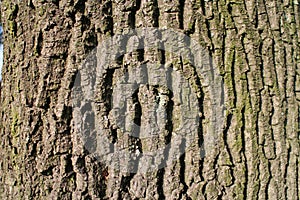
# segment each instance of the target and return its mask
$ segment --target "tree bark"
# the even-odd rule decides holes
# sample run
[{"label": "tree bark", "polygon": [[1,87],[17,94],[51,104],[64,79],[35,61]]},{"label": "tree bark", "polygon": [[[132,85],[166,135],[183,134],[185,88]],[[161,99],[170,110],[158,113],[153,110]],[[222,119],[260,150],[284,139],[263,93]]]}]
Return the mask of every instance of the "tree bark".
[{"label": "tree bark", "polygon": [[[4,28],[4,64],[2,72],[1,109],[0,192],[2,199],[266,199],[300,199],[299,149],[300,53],[300,6],[298,0],[240,1],[155,0],[151,1],[145,0],[53,0],[49,1],[33,0],[24,1],[10,0],[2,0],[2,21]],[[163,51],[151,50],[139,51],[137,57],[128,53],[117,62],[116,67],[103,77],[98,93],[100,100],[98,116],[101,124],[105,124],[104,115],[110,120],[110,100],[112,92],[111,88],[126,71],[136,63],[142,64],[146,59],[154,63],[170,63],[174,68],[179,65],[179,72],[183,73],[190,84],[195,83],[195,89],[181,95],[191,101],[193,94],[199,104],[199,131],[195,136],[195,143],[188,147],[178,159],[166,158],[169,164],[161,168],[144,173],[126,173],[113,169],[93,156],[85,147],[77,132],[72,101],[72,91],[79,67],[96,46],[111,36],[134,28],[151,27],[170,28],[186,34],[207,50],[211,58],[211,62],[219,71],[224,84],[224,103],[226,107],[222,131],[214,138],[213,145],[209,145],[210,100],[211,96],[204,83],[203,77],[179,57],[171,56]],[[107,129],[109,138],[120,144],[129,146],[135,142],[139,148],[153,148],[171,141],[175,136],[175,130],[181,121],[176,116],[185,114],[178,96],[163,93],[161,97],[170,105],[165,109],[170,113],[165,127],[166,137],[159,136],[149,141],[141,141],[123,136],[119,128],[115,128],[111,121]],[[151,118],[146,107],[154,107],[155,98],[158,94],[155,87],[141,87],[134,100],[143,108],[139,112],[141,124]],[[149,94],[146,99],[142,99],[142,93]]]}]

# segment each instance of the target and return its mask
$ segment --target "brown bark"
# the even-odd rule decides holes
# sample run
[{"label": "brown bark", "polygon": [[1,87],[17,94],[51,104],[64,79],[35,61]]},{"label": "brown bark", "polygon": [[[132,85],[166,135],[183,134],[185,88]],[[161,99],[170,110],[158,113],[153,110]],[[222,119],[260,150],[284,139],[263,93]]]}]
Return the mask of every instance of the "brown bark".
[{"label": "brown bark", "polygon": [[[261,0],[247,1],[207,1],[185,0],[169,1],[127,0],[71,0],[33,1],[2,0],[2,19],[5,39],[3,77],[1,96],[1,113],[0,192],[2,199],[178,199],[299,199],[299,153],[300,49],[300,7],[298,0],[290,1]],[[150,27],[173,28],[186,33],[209,51],[213,64],[220,72],[224,82],[224,97],[226,112],[222,133],[217,136],[211,149],[205,148],[205,156],[202,156],[202,144],[209,144],[208,135],[210,108],[210,95],[206,88],[198,82],[190,95],[200,92],[197,99],[201,104],[199,110],[203,114],[195,142],[178,160],[174,160],[164,168],[146,173],[125,173],[113,170],[93,157],[84,147],[75,129],[71,98],[71,89],[74,83],[78,69],[91,50],[108,37],[127,30],[141,27]],[[102,80],[99,96],[102,101],[99,114],[106,115],[109,119],[109,88],[116,78]],[[115,77],[125,72],[125,63],[144,62],[133,56],[124,57],[110,76]],[[163,52],[150,50],[142,52],[142,57],[154,62],[159,62]],[[176,57],[165,54],[166,63],[179,64],[183,73],[189,69],[189,65]],[[149,99],[136,99],[143,106],[153,106],[153,88],[141,88],[140,91],[149,92]],[[109,126],[109,134],[117,138],[118,142],[129,145],[132,141],[123,137],[118,131]],[[186,75],[190,82],[194,79],[203,81],[200,74],[195,72]],[[180,107],[173,96],[173,113],[179,112]],[[159,139],[146,142],[158,145],[166,142]],[[174,115],[169,120],[174,128],[178,122]],[[173,130],[168,129],[170,138],[174,137]],[[166,101],[171,101],[172,96],[168,96]]]}]

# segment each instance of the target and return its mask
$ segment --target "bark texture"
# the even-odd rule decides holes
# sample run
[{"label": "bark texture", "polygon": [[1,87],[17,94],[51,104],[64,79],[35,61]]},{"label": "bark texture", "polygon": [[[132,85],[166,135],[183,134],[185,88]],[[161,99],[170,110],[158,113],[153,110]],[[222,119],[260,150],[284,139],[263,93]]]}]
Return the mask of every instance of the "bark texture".
[{"label": "bark texture", "polygon": [[[4,27],[5,46],[1,103],[0,192],[2,199],[287,199],[296,200],[300,198],[299,147],[300,53],[300,2],[296,0],[221,0],[217,1],[191,0],[33,0],[24,1],[13,0],[2,0],[2,20]],[[201,156],[202,144],[206,144],[209,111],[209,93],[201,83],[201,75],[190,69],[190,66],[178,57],[168,55],[161,51],[151,50],[125,55],[107,75],[100,86],[99,116],[106,116],[109,120],[109,101],[110,87],[122,73],[140,61],[161,62],[162,56],[185,74],[190,84],[194,84],[196,89],[183,94],[186,98],[195,94],[202,106],[199,111],[202,115],[195,144],[188,149],[181,157],[162,169],[144,174],[127,174],[112,170],[99,162],[85,150],[74,128],[71,97],[71,90],[78,68],[89,53],[93,49],[107,37],[137,27],[160,27],[179,29],[197,41],[210,52],[213,64],[219,69],[223,78],[226,113],[223,130],[216,140],[215,144],[205,156]],[[169,95],[168,92],[162,92],[160,98],[168,102],[175,102],[166,106],[172,107],[170,116],[167,120],[165,137],[160,136],[154,141],[143,141],[143,149],[169,142],[174,136],[173,131],[181,120],[177,116],[183,115],[186,110],[182,110],[179,97]],[[147,100],[138,94],[133,101],[140,102],[141,108],[153,107],[159,88],[140,88],[140,93],[148,94]],[[126,146],[139,142],[122,136],[119,130],[108,124],[108,135]],[[146,109],[142,109],[140,121],[147,121]]]}]

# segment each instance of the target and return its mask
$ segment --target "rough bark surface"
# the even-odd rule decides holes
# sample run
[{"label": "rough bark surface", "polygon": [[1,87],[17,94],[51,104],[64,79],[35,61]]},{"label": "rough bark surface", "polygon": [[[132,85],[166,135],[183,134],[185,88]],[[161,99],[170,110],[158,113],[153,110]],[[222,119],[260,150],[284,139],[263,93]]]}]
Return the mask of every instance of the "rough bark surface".
[{"label": "rough bark surface", "polygon": [[[225,0],[214,1],[186,0],[52,0],[30,0],[26,1],[2,0],[2,20],[4,27],[5,46],[1,103],[0,192],[2,199],[288,199],[300,199],[299,147],[300,53],[300,2],[296,0]],[[202,157],[201,146],[206,144],[209,110],[209,94],[204,86],[195,81],[195,90],[183,94],[188,98],[193,92],[202,104],[200,130],[194,143],[181,157],[162,169],[144,174],[126,174],[113,170],[98,161],[85,150],[78,135],[74,130],[74,124],[71,97],[71,90],[78,68],[91,50],[107,37],[137,27],[158,27],[179,29],[197,41],[210,52],[213,64],[220,70],[224,83],[224,94],[226,113],[223,132],[218,137],[214,146]],[[102,83],[100,93],[100,115],[109,119],[109,102],[110,87],[125,70],[147,60],[154,63],[161,62],[162,54],[166,62],[178,65],[189,81],[201,80],[201,75],[190,70],[189,65],[175,56],[165,55],[163,51],[150,50],[124,56]],[[142,147],[151,149],[172,139],[174,131],[180,120],[176,115],[183,115],[186,110],[180,110],[180,99],[165,92],[158,94],[158,88],[147,87],[139,89],[139,93],[148,94],[147,100],[137,94],[135,100],[142,108],[155,107],[155,95],[166,101],[172,112],[164,125],[167,130],[152,141],[143,141]],[[119,143],[129,146],[140,142],[125,137],[112,125],[108,125],[108,133]],[[151,119],[151,114],[142,114],[148,110],[143,108],[140,114],[140,123]]]}]

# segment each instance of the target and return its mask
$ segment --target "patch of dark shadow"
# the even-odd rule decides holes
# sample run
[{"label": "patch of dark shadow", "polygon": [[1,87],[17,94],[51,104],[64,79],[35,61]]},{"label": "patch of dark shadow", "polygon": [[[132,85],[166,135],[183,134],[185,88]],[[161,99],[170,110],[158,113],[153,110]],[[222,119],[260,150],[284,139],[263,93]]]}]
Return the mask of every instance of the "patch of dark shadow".
[{"label": "patch of dark shadow", "polygon": [[85,4],[86,0],[81,0],[83,1],[76,1],[75,5],[74,6],[74,10],[78,11],[76,12],[84,13],[85,11]]},{"label": "patch of dark shadow", "polygon": [[214,161],[213,162],[214,176],[213,178],[216,178],[216,174],[218,166],[218,162],[220,155],[219,151],[215,157]]},{"label": "patch of dark shadow", "polygon": [[[223,131],[223,139],[225,147],[229,157],[229,160],[231,164],[234,163],[233,160],[232,154],[230,152],[230,148],[228,142],[228,132],[229,128],[231,125],[233,114],[230,113],[227,117],[226,120],[226,126]],[[232,168],[230,168],[230,172],[232,179],[232,185],[235,181],[235,176],[234,176]]]},{"label": "patch of dark shadow", "polygon": [[30,156],[36,157],[35,156],[37,155],[37,143],[33,143],[32,146],[31,151],[29,155]]},{"label": "patch of dark shadow", "polygon": [[229,2],[227,5],[227,9],[229,14],[230,14],[231,17],[232,15],[232,3]]},{"label": "patch of dark shadow", "polygon": [[254,8],[255,16],[255,20],[253,20],[255,30],[256,29],[257,30],[260,20],[259,19],[260,14],[258,13],[259,11],[260,10],[256,8],[255,10]]},{"label": "patch of dark shadow", "polygon": [[133,118],[134,125],[132,128],[132,133],[130,137],[129,135],[129,150],[131,154],[131,158],[129,162],[129,170],[135,172],[138,170],[139,162],[139,161],[142,156],[143,151],[142,147],[142,143],[140,138],[140,128],[141,124],[142,108],[138,98],[139,89],[137,89],[132,95],[131,97],[133,101],[134,109],[135,113],[134,114],[134,120]]},{"label": "patch of dark shadow", "polygon": [[226,125],[223,131],[224,139],[227,139],[227,135],[229,128],[231,125],[231,123],[233,115],[231,112],[226,118]]},{"label": "patch of dark shadow", "polygon": [[13,147],[13,152],[16,156],[18,153],[18,152],[16,147]]},{"label": "patch of dark shadow", "polygon": [[28,3],[28,4],[31,9],[35,9],[35,7],[32,1],[33,0],[29,0]]},{"label": "patch of dark shadow", "polygon": [[11,7],[13,8],[10,8],[10,14],[8,16],[8,20],[11,21],[17,18],[18,13],[19,9],[19,6],[16,4]]},{"label": "patch of dark shadow", "polygon": [[59,0],[52,0],[51,2],[58,7],[59,7]]},{"label": "patch of dark shadow", "polygon": [[188,187],[185,181],[185,171],[186,167],[185,162],[185,153],[184,153],[186,149],[186,139],[182,139],[182,142],[179,147],[181,155],[180,158],[180,176],[179,174],[180,181],[183,185],[183,189],[180,194],[179,199],[182,199],[182,195],[187,193]]},{"label": "patch of dark shadow", "polygon": [[101,2],[101,10],[102,14],[107,15],[111,15],[112,13],[112,1],[107,1],[103,2],[102,0],[98,0],[99,2],[100,4]]},{"label": "patch of dark shadow", "polygon": [[204,180],[203,174],[202,173],[204,165],[204,158],[206,154],[204,146],[204,142],[203,131],[202,123],[199,123],[198,130],[198,143],[200,159],[199,162],[199,175],[202,181],[203,180]]},{"label": "patch of dark shadow", "polygon": [[121,194],[122,192],[129,193],[130,182],[134,176],[135,174],[136,173],[131,173],[127,176],[122,175],[121,180],[120,188],[119,195],[120,193],[119,198],[120,200],[124,200],[122,199],[121,198]]},{"label": "patch of dark shadow", "polygon": [[102,28],[101,32],[105,35],[113,35],[113,17],[110,15],[112,14],[108,15],[107,15],[103,17],[102,26]]},{"label": "patch of dark shadow", "polygon": [[141,0],[136,0],[136,4],[135,9],[136,11],[140,9],[141,5]]},{"label": "patch of dark shadow", "polygon": [[79,173],[84,174],[82,173],[86,173],[85,162],[85,158],[83,157],[78,157],[75,163],[75,166],[79,172]]},{"label": "patch of dark shadow", "polygon": [[38,34],[36,45],[36,53],[37,55],[41,55],[41,52],[43,44],[43,34],[41,30],[40,30]]},{"label": "patch of dark shadow", "polygon": [[206,187],[207,189],[208,182],[205,182],[203,185],[202,190],[201,188],[201,193],[204,194],[205,198],[205,200],[209,199],[207,197]]},{"label": "patch of dark shadow", "polygon": [[[158,90],[160,86],[158,85],[153,85],[153,86],[152,90],[154,95],[157,96],[159,95],[159,91]],[[158,98],[160,97],[156,98],[156,103],[159,104],[160,98]],[[151,87],[148,83],[147,85],[148,89],[151,89]]]},{"label": "patch of dark shadow", "polygon": [[68,181],[71,187],[76,187],[77,174],[75,172],[71,172],[73,173],[68,174]]},{"label": "patch of dark shadow", "polygon": [[96,46],[90,44],[84,43],[84,45],[83,45],[85,53],[88,54],[92,52],[95,48]]},{"label": "patch of dark shadow", "polygon": [[152,12],[153,26],[155,27],[159,27],[159,19],[160,13],[159,9],[158,2],[157,0],[153,0],[153,14]]},{"label": "patch of dark shadow", "polygon": [[74,171],[71,158],[71,155],[68,155],[66,158],[66,162],[65,171],[67,174]]},{"label": "patch of dark shadow", "polygon": [[[244,171],[245,177],[245,181],[244,186],[247,186],[249,181],[248,178],[248,167],[246,155],[246,148],[245,141],[246,143],[245,136],[245,126],[246,122],[245,115],[245,110],[246,110],[245,106],[244,106],[241,111],[242,116],[241,120],[242,122],[241,133],[242,137],[241,135],[242,143],[242,150],[241,150],[243,154],[243,156],[245,160],[245,173]],[[248,195],[247,191],[247,187],[244,187],[243,190],[244,197],[246,200]],[[231,176],[234,178],[235,178],[233,175]],[[233,180],[234,181],[236,179],[233,179]]]},{"label": "patch of dark shadow", "polygon": [[69,125],[71,121],[72,117],[72,113],[73,111],[71,106],[68,106],[64,105],[63,107],[62,116],[63,121],[64,119],[65,124]]},{"label": "patch of dark shadow", "polygon": [[[296,120],[298,124],[298,130],[300,130],[300,117],[297,117],[297,120]],[[300,113],[300,107],[298,104],[298,113]],[[300,132],[298,132],[298,139],[300,136]],[[300,9],[300,8],[299,7],[299,9]],[[298,179],[297,178],[297,180],[298,180]]]},{"label": "patch of dark shadow", "polygon": [[50,57],[50,58],[52,61],[55,60],[66,60],[67,56],[68,56],[67,52],[62,52],[64,53],[52,54]]},{"label": "patch of dark shadow", "polygon": [[163,185],[164,179],[165,170],[164,168],[160,168],[157,173],[157,186],[158,200],[162,200],[166,199],[165,195],[164,194],[164,189]]},{"label": "patch of dark shadow", "polygon": [[[234,21],[234,16],[233,18],[234,14],[232,13],[233,11],[232,5],[235,4],[233,2],[229,2],[227,5],[227,9],[230,17],[233,23]],[[235,25],[234,28],[237,34],[237,28]],[[209,37],[211,38],[211,34]]]},{"label": "patch of dark shadow", "polygon": [[134,29],[135,27],[136,16],[134,15],[136,15],[136,11],[134,9],[133,11],[129,13],[128,20],[128,24],[130,28]]},{"label": "patch of dark shadow", "polygon": [[165,58],[166,51],[162,49],[165,47],[161,47],[163,48],[158,50],[159,52],[158,57],[159,55],[159,60],[160,64],[165,64],[166,62],[166,56]]},{"label": "patch of dark shadow", "polygon": [[168,101],[166,106],[167,120],[165,128],[166,129],[168,133],[165,137],[164,140],[165,138],[165,143],[166,145],[170,143],[171,141],[173,129],[173,120],[172,122],[173,115],[174,105],[174,101],[172,100],[173,96],[173,93],[170,89],[168,93],[169,101]]},{"label": "patch of dark shadow", "polygon": [[87,131],[91,132],[95,131],[95,114],[91,112],[87,112],[84,117],[85,117],[83,126],[83,130],[89,130]]},{"label": "patch of dark shadow", "polygon": [[178,19],[179,17],[178,21],[180,22],[179,25],[179,29],[184,29],[184,12],[185,4],[185,0],[179,0],[179,10]]},{"label": "patch of dark shadow", "polygon": [[[116,59],[115,60],[118,65],[123,65],[124,55],[119,52],[116,54]],[[125,41],[121,41],[124,43],[120,45],[122,45],[122,47],[126,47],[126,45]],[[125,64],[125,69],[127,69],[126,66]]]},{"label": "patch of dark shadow", "polygon": [[97,181],[96,186],[97,184],[96,190],[95,192],[100,199],[104,199],[105,195],[106,197],[107,186],[106,181],[109,175],[108,168],[109,167],[101,166],[100,162],[98,162],[98,167],[99,165],[98,169],[100,169],[100,171],[99,175],[96,176],[100,176],[96,178]]},{"label": "patch of dark shadow", "polygon": [[202,174],[204,163],[204,158],[206,154],[204,146],[204,137],[203,133],[204,133],[203,129],[203,125],[202,123],[205,118],[204,114],[203,116],[204,110],[204,106],[203,108],[204,102],[203,104],[205,95],[201,86],[201,84],[199,76],[195,76],[195,83],[197,86],[200,92],[200,97],[197,98],[198,102],[199,116],[197,117],[198,119],[198,124],[197,133],[198,139],[197,144],[198,142],[200,160],[199,161],[199,172],[198,172],[201,179],[202,180],[204,180],[203,174]]},{"label": "patch of dark shadow", "polygon": [[141,49],[136,50],[138,55],[137,58],[139,62],[145,61],[144,60],[145,50],[141,48]]},{"label": "patch of dark shadow", "polygon": [[242,150],[245,154],[246,149],[244,148],[246,147],[245,142],[246,142],[245,139],[245,123],[246,125],[245,113],[246,109],[244,105],[241,110],[242,118],[241,117],[242,124],[241,131],[242,137],[241,135],[242,141]]},{"label": "patch of dark shadow", "polygon": [[105,104],[105,115],[108,115],[112,108],[112,100],[113,88],[112,86],[113,82],[113,78],[115,70],[116,69],[107,69],[104,78],[104,91],[102,93],[102,97],[100,97],[104,100]]},{"label": "patch of dark shadow", "polygon": [[[3,45],[3,38],[4,40],[3,35],[3,28],[0,22],[0,45]],[[0,82],[1,84],[1,79]]]},{"label": "patch of dark shadow", "polygon": [[205,5],[206,1],[204,0],[200,0],[200,7],[203,14],[204,16],[206,11],[205,8],[206,6]]},{"label": "patch of dark shadow", "polygon": [[[67,17],[71,19],[73,23],[76,23],[76,11],[74,10],[70,10],[66,11],[65,9],[65,13],[64,13],[66,17]],[[73,2],[69,4],[71,4],[71,6],[73,6]]]},{"label": "patch of dark shadow", "polygon": [[83,43],[84,41],[84,48],[85,52],[89,53],[93,53],[93,50],[97,47],[98,43],[97,34],[96,36],[95,28],[92,28],[92,29],[86,32],[85,37]]},{"label": "patch of dark shadow", "polygon": [[44,102],[43,104],[42,102],[42,105],[40,107],[46,110],[48,110],[50,108],[51,98],[52,97],[49,96],[45,97]]},{"label": "patch of dark shadow", "polygon": [[81,127],[80,133],[86,144],[85,145],[91,146],[91,147],[96,145],[95,143],[96,137],[96,133],[97,133],[95,129],[95,119],[94,114],[87,114],[86,118],[83,120],[85,120],[82,126]]},{"label": "patch of dark shadow", "polygon": [[44,170],[40,173],[45,176],[49,176],[53,175],[53,170],[54,166],[51,166],[45,170]]},{"label": "patch of dark shadow", "polygon": [[53,189],[51,186],[47,186],[46,193],[51,194],[51,193]]},{"label": "patch of dark shadow", "polygon": [[78,87],[80,87],[81,79],[80,75],[80,71],[77,70],[71,74],[69,78],[70,82],[69,80],[69,84],[68,88],[71,90],[71,89],[75,92],[79,90]]},{"label": "patch of dark shadow", "polygon": [[[140,103],[138,99],[139,88],[132,94],[132,98],[134,106],[135,113],[134,118],[134,122],[137,126],[141,126],[141,120],[142,112],[142,108]],[[140,130],[135,130],[138,131]]]},{"label": "patch of dark shadow", "polygon": [[234,96],[233,102],[234,108],[236,108],[237,98],[237,93],[235,84],[236,82],[235,77],[236,79],[235,74],[235,70],[234,72],[235,67],[234,67],[236,63],[235,64],[236,60],[236,50],[234,50],[232,62],[231,67],[232,65],[231,70],[231,75],[232,85],[233,95],[234,93],[233,98]]},{"label": "patch of dark shadow", "polygon": [[218,194],[217,200],[222,200],[223,199],[223,195],[227,193],[226,192],[225,189],[226,191],[225,186],[222,186],[220,189],[220,190]]},{"label": "patch of dark shadow", "polygon": [[83,32],[89,30],[90,26],[91,26],[91,22],[89,18],[90,17],[88,17],[84,15],[82,15],[80,20],[82,25],[81,27],[81,31]]},{"label": "patch of dark shadow", "polygon": [[[111,127],[111,129],[110,134],[111,134],[109,139],[111,140],[111,143],[115,144],[117,142],[118,138],[117,133],[117,129]],[[112,147],[110,147],[112,153],[114,151],[114,147],[112,144]]]}]

